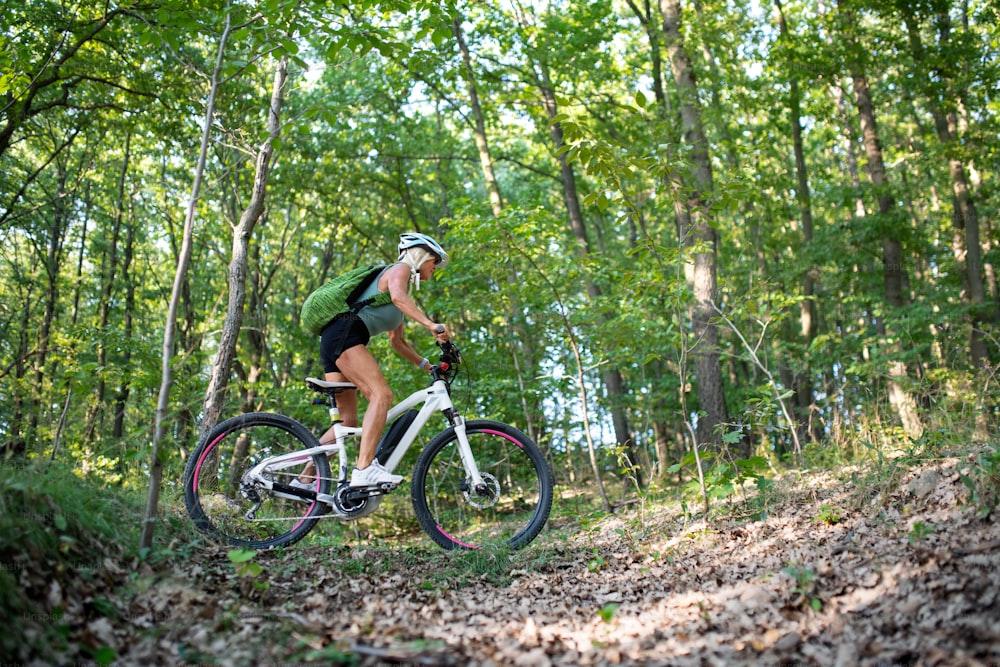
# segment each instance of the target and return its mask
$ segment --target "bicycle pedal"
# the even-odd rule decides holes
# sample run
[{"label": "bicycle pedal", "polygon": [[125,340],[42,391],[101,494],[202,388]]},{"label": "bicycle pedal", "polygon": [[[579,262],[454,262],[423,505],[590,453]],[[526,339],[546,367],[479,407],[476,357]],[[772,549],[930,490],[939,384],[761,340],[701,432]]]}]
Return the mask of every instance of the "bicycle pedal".
[{"label": "bicycle pedal", "polygon": [[380,484],[379,483],[378,488],[382,493],[386,493],[390,492],[395,489],[399,485],[389,482],[384,482]]}]

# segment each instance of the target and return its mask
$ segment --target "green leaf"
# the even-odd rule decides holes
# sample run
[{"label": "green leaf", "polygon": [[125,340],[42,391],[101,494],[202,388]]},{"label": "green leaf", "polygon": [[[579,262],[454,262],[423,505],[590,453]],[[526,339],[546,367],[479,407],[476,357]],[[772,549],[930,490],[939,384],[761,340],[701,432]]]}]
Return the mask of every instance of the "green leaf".
[{"label": "green leaf", "polygon": [[618,610],[620,605],[616,603],[609,603],[596,612],[600,618],[606,623],[610,623],[614,618]]},{"label": "green leaf", "polygon": [[227,554],[230,561],[235,564],[248,562],[256,556],[257,552],[253,550],[243,549],[236,549],[232,550],[229,550]]},{"label": "green leaf", "polygon": [[94,652],[93,657],[95,662],[102,667],[113,664],[117,657],[116,651],[112,648],[107,646],[102,646]]},{"label": "green leaf", "polygon": [[450,27],[440,26],[435,28],[431,37],[433,44],[439,47],[453,38],[454,34]]},{"label": "green leaf", "polygon": [[259,576],[263,572],[263,568],[260,564],[253,562],[248,562],[244,563],[236,564],[236,574],[241,577],[252,578]]},{"label": "green leaf", "polygon": [[118,610],[114,603],[104,598],[94,598],[91,603],[94,608],[101,616],[112,619],[119,618]]},{"label": "green leaf", "polygon": [[743,436],[741,431],[736,430],[734,431],[729,431],[724,433],[722,437],[724,444],[736,444],[741,441]]}]

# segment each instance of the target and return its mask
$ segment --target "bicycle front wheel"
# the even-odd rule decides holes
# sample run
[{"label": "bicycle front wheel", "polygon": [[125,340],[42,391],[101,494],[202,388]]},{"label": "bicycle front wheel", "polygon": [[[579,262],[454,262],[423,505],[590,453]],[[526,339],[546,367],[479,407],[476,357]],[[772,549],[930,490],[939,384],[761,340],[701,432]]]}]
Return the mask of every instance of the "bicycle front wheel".
[{"label": "bicycle front wheel", "polygon": [[548,518],[553,499],[553,480],[551,472],[539,448],[528,436],[510,425],[488,420],[472,420],[465,425],[473,456],[485,483],[479,488],[473,488],[461,459],[454,427],[442,432],[423,450],[415,466],[411,488],[416,515],[422,527],[436,543],[446,549],[472,549],[505,545],[515,549],[525,546],[539,534]]},{"label": "bicycle front wheel", "polygon": [[[319,446],[317,439],[306,427],[289,417],[270,413],[248,413],[226,420],[215,427],[192,453],[186,466],[184,479],[185,501],[188,513],[198,529],[216,539],[246,548],[263,550],[289,545],[301,539],[314,527],[318,516],[331,510],[326,504],[271,491],[244,477],[248,470],[267,458]],[[302,456],[264,471],[263,478],[288,485],[311,462],[318,472],[313,483],[316,493],[330,493],[330,465],[324,454]]]}]

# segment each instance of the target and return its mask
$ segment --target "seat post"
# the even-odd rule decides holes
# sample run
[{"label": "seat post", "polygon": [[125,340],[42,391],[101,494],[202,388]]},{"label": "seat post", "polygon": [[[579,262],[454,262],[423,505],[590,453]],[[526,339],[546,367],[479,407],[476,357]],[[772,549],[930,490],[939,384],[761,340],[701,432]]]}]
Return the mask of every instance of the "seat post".
[{"label": "seat post", "polygon": [[307,386],[314,391],[322,394],[327,397],[331,421],[331,425],[342,422],[336,400],[336,395],[343,391],[356,389],[355,384],[348,382],[330,382],[316,378],[308,377],[306,381]]},{"label": "seat post", "polygon": [[336,400],[336,393],[340,392],[335,392],[330,394],[329,395],[329,410],[331,425],[342,422]]}]

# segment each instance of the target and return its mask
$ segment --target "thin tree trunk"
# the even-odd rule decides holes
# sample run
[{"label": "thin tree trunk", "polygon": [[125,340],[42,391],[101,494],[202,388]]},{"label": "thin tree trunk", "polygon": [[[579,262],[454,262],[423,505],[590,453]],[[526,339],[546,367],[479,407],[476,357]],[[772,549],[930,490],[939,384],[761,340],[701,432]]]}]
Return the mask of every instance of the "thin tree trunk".
[{"label": "thin tree trunk", "polygon": [[[945,150],[952,187],[954,231],[953,253],[963,279],[963,299],[969,306],[969,343],[972,368],[983,369],[990,359],[983,334],[983,312],[986,299],[985,283],[982,271],[982,251],[979,218],[965,166],[959,157],[957,142],[959,131],[957,113],[944,111],[934,87],[925,84],[923,92],[928,101],[938,138]],[[926,50],[923,44],[917,19],[907,5],[902,11],[914,60],[921,71],[920,81],[942,81],[952,84],[945,72],[928,70]],[[937,20],[941,48],[950,48],[950,16],[944,12]]]},{"label": "thin tree trunk", "polygon": [[254,185],[250,200],[233,232],[232,255],[229,267],[229,296],[227,313],[203,408],[203,417],[200,430],[202,437],[218,423],[225,397],[237,343],[242,326],[248,267],[248,249],[253,230],[264,210],[267,183],[273,151],[272,143],[280,136],[280,115],[287,78],[287,58],[282,57],[276,65],[267,123],[267,138],[256,157]]},{"label": "thin tree trunk", "polygon": [[[104,256],[101,293],[98,306],[98,328],[102,335],[97,344],[97,362],[99,369],[107,366],[107,349],[105,333],[110,321],[118,261],[118,246],[124,215],[126,178],[128,171],[130,156],[131,133],[126,131],[124,154],[121,169],[119,173],[117,199],[108,246]],[[97,389],[85,423],[84,438],[88,441],[101,439],[100,425],[103,421],[104,406],[107,388],[103,372],[98,377]]]},{"label": "thin tree trunk", "polygon": [[[650,0],[643,0],[643,5],[641,9],[631,0],[626,1],[645,30],[649,44],[652,84],[657,113],[661,121],[669,118],[672,112],[670,100],[665,91],[662,50],[662,22],[655,20],[653,7]],[[660,480],[666,479],[668,464],[670,457],[669,445],[672,431],[678,436],[682,446],[678,458],[683,455],[683,429],[674,432],[665,421],[654,418],[653,427],[654,445],[657,461],[653,474]],[[666,180],[676,205],[680,202],[681,184],[671,175]],[[662,378],[667,376],[669,369],[661,361],[655,361],[650,364],[654,378]],[[641,217],[638,216],[644,237],[649,238]],[[654,399],[654,405],[666,402],[661,396]],[[680,219],[682,212],[680,207],[676,206],[675,211]],[[659,416],[663,411],[653,411]],[[682,226],[678,222],[678,230]]]},{"label": "thin tree trunk", "polygon": [[669,99],[665,92],[663,83],[663,63],[661,47],[662,37],[658,24],[654,19],[651,0],[643,0],[642,10],[637,6],[633,0],[626,0],[633,13],[642,25],[646,33],[650,49],[650,60],[654,97],[662,118],[666,118],[671,111]]},{"label": "thin tree trunk", "polygon": [[[887,183],[881,145],[867,76],[860,62],[856,60],[851,63],[850,69],[866,155],[868,176],[875,190],[881,221],[884,300],[891,310],[897,311],[907,305],[909,301],[905,288],[905,272],[903,264],[902,246],[897,234],[891,233],[894,229],[895,204]],[[914,439],[919,438],[923,431],[923,426],[917,410],[917,402],[914,397],[904,386],[908,374],[905,364],[899,359],[901,352],[898,343],[890,342],[882,320],[880,333],[888,339],[884,344],[889,361],[889,396],[890,404],[908,436]],[[849,26],[852,20],[850,13],[846,11],[845,18]],[[850,48],[859,48],[856,44]]]},{"label": "thin tree trunk", "polygon": [[[257,388],[263,373],[263,363],[266,353],[266,313],[264,308],[266,289],[261,271],[260,242],[253,245],[253,267],[248,274],[250,286],[247,296],[247,314],[250,324],[244,327],[246,334],[246,346],[247,368],[241,372],[245,376],[243,380],[244,390],[241,411],[245,413],[260,410]],[[266,226],[266,215],[261,224],[259,228]]]},{"label": "thin tree trunk", "polygon": [[[122,266],[122,281],[126,287],[126,293],[124,309],[123,335],[126,343],[131,342],[134,336],[133,323],[133,314],[135,310],[135,296],[136,286],[131,274],[134,252],[135,230],[135,224],[129,224],[127,230],[126,246]],[[127,370],[131,368],[132,351],[130,345],[126,344],[121,363],[126,372],[116,393],[114,412],[113,437],[119,441],[124,435],[124,420],[126,407],[130,392],[130,377]]]},{"label": "thin tree trunk", "polygon": [[[576,252],[581,259],[586,260],[592,253],[587,229],[579,199],[574,170],[567,157],[562,126],[557,122],[550,122],[550,134],[560,167],[564,203],[567,211],[570,230],[576,240]],[[643,475],[627,415],[623,406],[625,397],[624,379],[617,368],[608,368],[602,372],[602,379],[608,396],[617,446],[624,452],[628,469],[628,474],[640,487],[644,484]],[[543,99],[543,104],[550,121],[558,116],[558,106],[547,65],[543,62],[536,63],[539,90]],[[585,277],[588,296],[595,302],[601,295],[601,290],[588,273]],[[602,322],[608,318],[601,316]]]},{"label": "thin tree trunk", "polygon": [[74,290],[73,306],[70,321],[72,328],[78,323],[79,314],[80,298],[82,289],[83,279],[83,268],[86,255],[86,243],[89,223],[91,215],[92,200],[90,194],[90,183],[88,182],[86,187],[85,196],[85,211],[82,221]]},{"label": "thin tree trunk", "polygon": [[38,352],[34,359],[34,374],[33,397],[29,422],[29,439],[38,437],[38,428],[41,417],[42,406],[45,401],[46,367],[51,339],[52,328],[55,322],[59,295],[59,275],[61,268],[63,253],[64,235],[68,226],[68,219],[66,183],[67,175],[63,166],[59,165],[57,169],[57,194],[53,207],[52,220],[44,260],[46,283],[43,320],[38,335],[36,348]]},{"label": "thin tree trunk", "polygon": [[[803,252],[808,257],[813,238],[813,219],[811,203],[811,193],[803,143],[803,132],[801,116],[801,95],[798,76],[792,71],[789,80],[789,102],[796,176],[796,196],[800,209]],[[814,399],[808,364],[803,359],[802,366],[792,377],[792,386],[796,393],[795,409],[798,433],[800,440],[807,436],[816,441],[820,437],[808,427],[811,407]],[[816,336],[817,318],[815,295],[815,267],[809,264],[802,273],[802,300],[799,313],[801,342],[804,349],[808,349]],[[774,0],[778,13],[780,35],[787,39],[789,34],[781,0]]]},{"label": "thin tree trunk", "polygon": [[195,169],[191,196],[188,203],[180,252],[165,324],[162,351],[161,383],[155,417],[155,424],[150,463],[150,482],[139,542],[140,551],[151,548],[157,515],[163,465],[160,456],[160,447],[165,434],[165,426],[168,414],[170,389],[172,384],[172,362],[174,354],[175,327],[185,278],[192,252],[194,218],[207,158],[216,98],[221,80],[221,73],[225,49],[231,30],[231,14],[227,11],[223,31],[221,35],[204,118],[202,138],[197,165]]},{"label": "thin tree trunk", "polygon": [[464,77],[466,81],[466,88],[472,112],[474,127],[474,138],[491,207],[494,217],[499,217],[504,209],[498,183],[493,167],[493,163],[485,127],[485,122],[480,103],[472,65],[471,55],[465,40],[461,24],[461,18],[457,14],[453,19],[453,30],[462,60]]},{"label": "thin tree trunk", "polygon": [[[480,164],[493,216],[498,219],[503,215],[503,201],[495,173],[473,68],[472,58],[464,37],[461,17],[456,15],[453,19],[453,30],[462,60],[462,75],[466,82],[466,87],[473,119],[473,131]],[[511,264],[507,280],[511,288],[507,293],[510,300],[509,315],[517,339],[511,342],[511,353],[520,357],[514,368],[519,369],[519,383],[526,389],[525,377],[533,377],[536,364],[536,354],[531,336],[520,314],[523,310],[516,288],[520,282],[516,269]],[[541,411],[533,401],[529,402],[526,391],[522,390],[521,395],[527,433],[536,443],[540,441],[543,421]]]}]

